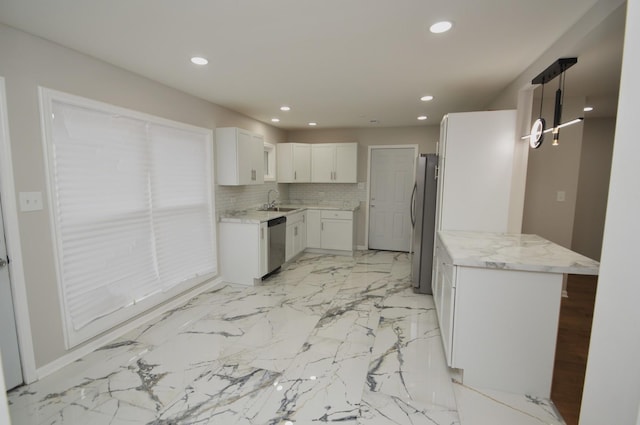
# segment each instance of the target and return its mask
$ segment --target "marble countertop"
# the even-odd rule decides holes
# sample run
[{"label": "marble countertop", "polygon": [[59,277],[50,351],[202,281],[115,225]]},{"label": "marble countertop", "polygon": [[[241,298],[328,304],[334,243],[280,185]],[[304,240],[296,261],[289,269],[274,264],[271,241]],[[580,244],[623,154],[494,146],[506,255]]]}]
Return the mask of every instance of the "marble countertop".
[{"label": "marble countertop", "polygon": [[563,247],[536,235],[526,234],[513,234],[455,231],[442,231],[437,234],[451,258],[454,265],[476,267],[526,271],[591,275],[598,275],[600,263]]},{"label": "marble countertop", "polygon": [[278,212],[274,211],[261,211],[258,207],[237,211],[229,211],[220,215],[220,222],[249,223],[257,224],[268,221],[275,218],[292,215],[308,209],[328,210],[355,211],[360,207],[358,205],[339,203],[307,204],[293,203],[281,203],[277,207],[288,208],[295,208],[295,210]]}]

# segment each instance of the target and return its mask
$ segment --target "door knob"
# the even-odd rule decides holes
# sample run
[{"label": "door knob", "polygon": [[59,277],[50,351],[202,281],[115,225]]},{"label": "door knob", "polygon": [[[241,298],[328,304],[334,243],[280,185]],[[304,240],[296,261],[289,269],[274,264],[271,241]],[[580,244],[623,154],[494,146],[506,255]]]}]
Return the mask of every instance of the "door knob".
[{"label": "door knob", "polygon": [[5,258],[0,258],[0,269],[5,267],[8,263]]}]

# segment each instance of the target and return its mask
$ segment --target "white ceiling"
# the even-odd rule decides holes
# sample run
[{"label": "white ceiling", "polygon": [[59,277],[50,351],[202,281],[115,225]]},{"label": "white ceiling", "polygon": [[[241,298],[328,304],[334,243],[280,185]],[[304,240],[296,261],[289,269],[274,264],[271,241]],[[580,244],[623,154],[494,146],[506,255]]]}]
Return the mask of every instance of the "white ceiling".
[{"label": "white ceiling", "polygon": [[[483,109],[591,7],[598,0],[485,0],[463,1],[421,0],[189,0],[0,0],[0,22],[42,37],[270,124],[273,116],[282,120],[274,126],[287,129],[306,128],[309,121],[318,121],[318,128],[371,126],[370,120],[378,120],[378,126],[434,125],[448,112]],[[582,95],[603,98],[616,91],[619,73],[610,79],[611,63],[620,60],[622,33],[619,26],[590,42],[571,71],[586,90]],[[439,35],[428,33],[429,24],[443,19],[454,21],[453,31]],[[195,55],[207,57],[210,65],[198,67],[188,60]],[[433,94],[436,100],[427,103],[419,101],[420,95]],[[567,73],[567,89],[579,90]],[[596,69],[600,76],[595,81],[586,64]],[[291,105],[290,112],[280,112],[279,105]],[[428,121],[417,121],[417,115],[429,115]],[[598,49],[588,56],[591,45]]]}]

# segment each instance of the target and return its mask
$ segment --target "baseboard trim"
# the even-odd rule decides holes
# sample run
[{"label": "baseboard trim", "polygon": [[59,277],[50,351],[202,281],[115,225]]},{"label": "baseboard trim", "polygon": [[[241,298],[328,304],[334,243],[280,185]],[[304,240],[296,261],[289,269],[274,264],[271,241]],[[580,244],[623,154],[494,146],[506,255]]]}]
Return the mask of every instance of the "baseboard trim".
[{"label": "baseboard trim", "polygon": [[131,321],[104,334],[90,341],[84,345],[67,353],[55,360],[41,367],[36,370],[37,380],[41,379],[53,373],[111,342],[123,335],[173,309],[182,306],[195,297],[213,288],[217,285],[223,282],[222,277],[217,277],[196,287],[139,316]]}]

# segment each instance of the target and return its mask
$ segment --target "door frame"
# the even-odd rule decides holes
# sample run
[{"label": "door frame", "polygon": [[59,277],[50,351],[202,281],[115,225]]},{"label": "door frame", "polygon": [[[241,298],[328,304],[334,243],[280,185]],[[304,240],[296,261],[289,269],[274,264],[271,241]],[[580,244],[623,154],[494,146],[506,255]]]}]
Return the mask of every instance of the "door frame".
[{"label": "door frame", "polygon": [[[418,144],[399,144],[397,145],[372,145],[368,146],[367,173],[367,197],[365,205],[365,238],[364,245],[365,249],[369,249],[369,228],[370,224],[369,217],[369,206],[371,187],[371,162],[373,150],[380,149],[402,149],[413,148],[414,152],[414,162],[412,174],[415,181],[416,164],[415,161],[419,154],[419,148]],[[411,241],[410,239],[408,250],[410,253],[411,249]]]},{"label": "door frame", "polygon": [[24,383],[30,383],[37,380],[37,376],[27,297],[26,283],[23,264],[21,242],[19,232],[18,210],[16,200],[16,194],[12,160],[5,83],[5,79],[0,75],[0,192],[4,224],[6,247],[10,261],[8,265],[9,269],[20,356]]}]

